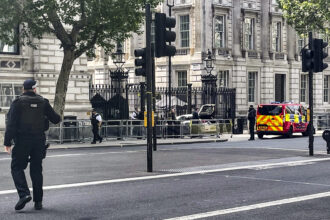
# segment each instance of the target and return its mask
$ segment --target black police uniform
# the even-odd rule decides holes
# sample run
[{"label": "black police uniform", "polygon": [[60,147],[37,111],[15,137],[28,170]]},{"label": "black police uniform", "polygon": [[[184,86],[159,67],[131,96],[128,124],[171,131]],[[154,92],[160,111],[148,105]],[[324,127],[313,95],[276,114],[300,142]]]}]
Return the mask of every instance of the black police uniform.
[{"label": "black police uniform", "polygon": [[97,113],[93,114],[92,114],[91,118],[92,130],[93,134],[94,138],[93,136],[93,142],[91,143],[95,143],[98,139],[101,143],[102,141],[102,137],[100,137],[99,132],[99,121],[95,118],[100,115]]},{"label": "black police uniform", "polygon": [[256,118],[256,110],[252,107],[249,108],[248,118],[249,122],[250,138],[249,140],[254,140],[254,133]]},{"label": "black police uniform", "polygon": [[43,197],[43,191],[42,187],[43,183],[42,166],[42,160],[45,153],[45,142],[46,138],[44,133],[45,129],[45,117],[51,122],[55,124],[60,123],[60,117],[53,109],[50,105],[48,100],[32,92],[26,92],[14,100],[8,113],[4,143],[5,146],[12,146],[12,140],[14,140],[14,147],[12,151],[11,173],[20,198],[31,195],[26,180],[24,170],[30,161],[30,172],[33,188],[33,198],[34,202],[41,202]]}]

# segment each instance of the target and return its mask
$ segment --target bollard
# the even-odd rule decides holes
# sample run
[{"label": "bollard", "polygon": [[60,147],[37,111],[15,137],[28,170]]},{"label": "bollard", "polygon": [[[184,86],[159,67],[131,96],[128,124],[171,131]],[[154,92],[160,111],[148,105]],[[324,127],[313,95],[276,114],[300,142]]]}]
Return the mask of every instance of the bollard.
[{"label": "bollard", "polygon": [[327,154],[330,154],[330,130],[325,130],[322,135],[323,139],[327,142]]}]

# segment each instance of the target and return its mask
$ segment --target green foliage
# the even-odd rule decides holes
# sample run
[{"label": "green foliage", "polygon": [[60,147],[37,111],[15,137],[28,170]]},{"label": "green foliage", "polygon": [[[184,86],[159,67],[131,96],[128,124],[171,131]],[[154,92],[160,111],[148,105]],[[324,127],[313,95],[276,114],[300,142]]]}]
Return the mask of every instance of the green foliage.
[{"label": "green foliage", "polygon": [[330,9],[330,4],[329,0],[276,0],[279,4],[281,9],[283,10],[283,14],[289,24],[294,27],[299,34],[305,34],[310,31],[315,31],[326,34],[330,35],[330,12],[329,7]]},{"label": "green foliage", "polygon": [[[94,55],[93,52],[95,44],[102,46],[108,53],[114,46],[117,41],[121,42],[125,39],[129,37],[132,32],[138,32],[143,23],[144,15],[144,6],[146,2],[150,3],[155,8],[162,0],[64,0],[0,0],[0,39],[9,45],[18,42],[23,45],[35,46],[32,38],[41,38],[45,34],[55,34],[57,38],[61,41],[61,46],[66,49],[75,51],[75,58],[79,57],[82,53],[86,52],[90,55]],[[20,29],[19,36],[11,34],[13,29],[19,25]]]}]

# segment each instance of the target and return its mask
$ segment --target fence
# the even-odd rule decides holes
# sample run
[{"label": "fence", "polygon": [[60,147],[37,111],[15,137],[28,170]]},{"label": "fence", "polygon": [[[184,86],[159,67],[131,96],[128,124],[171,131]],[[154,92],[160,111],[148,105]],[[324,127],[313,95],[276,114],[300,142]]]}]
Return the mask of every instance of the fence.
[{"label": "fence", "polygon": [[313,123],[316,130],[321,130],[330,129],[330,114],[316,114],[318,115],[314,115],[313,120],[314,118],[314,123]]},{"label": "fence", "polygon": [[[157,87],[155,92],[156,110],[156,115],[160,118],[165,119],[171,107],[175,107],[177,115],[190,114],[194,107],[200,108],[203,104],[215,104],[215,109],[214,118],[229,119],[234,119],[236,107],[235,102],[235,89],[229,88],[215,88],[193,87],[189,84],[184,87],[171,88],[171,98],[168,87]],[[90,99],[93,107],[97,109],[106,120],[121,119],[128,119],[128,117],[122,117],[128,115],[125,111],[132,112],[136,106],[145,109],[146,99],[146,95],[145,86],[142,82],[141,84],[127,84],[124,88],[118,89],[114,88],[109,85],[92,85],[90,88]],[[168,105],[171,99],[171,106]],[[210,96],[213,99],[210,101]],[[120,112],[120,117],[118,117]]]},{"label": "fence", "polygon": [[[157,138],[188,138],[210,136],[220,137],[221,134],[228,133],[232,133],[232,125],[231,120],[225,119],[223,120],[189,120],[185,121],[171,120],[160,120],[155,122]],[[65,120],[57,126],[51,126],[47,133],[48,142],[55,142],[59,143],[70,142],[83,142],[90,141],[93,137],[91,124],[89,120]],[[106,121],[103,121],[102,127],[100,131],[101,136],[106,139],[118,139],[120,140],[132,138],[141,139],[145,139],[147,134],[146,129],[144,126],[144,122],[140,120],[110,120]]]}]

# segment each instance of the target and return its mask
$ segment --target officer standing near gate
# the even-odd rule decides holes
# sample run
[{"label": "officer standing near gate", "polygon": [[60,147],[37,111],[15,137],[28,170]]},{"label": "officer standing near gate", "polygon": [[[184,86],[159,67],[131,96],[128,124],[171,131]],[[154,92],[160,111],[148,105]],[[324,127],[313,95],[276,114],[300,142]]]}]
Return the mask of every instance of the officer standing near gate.
[{"label": "officer standing near gate", "polygon": [[[24,171],[27,167],[29,161],[30,163],[30,174],[32,182],[34,207],[37,211],[42,209],[43,188],[42,161],[46,149],[45,146],[45,118],[55,124],[59,123],[61,119],[60,117],[53,109],[50,105],[48,100],[39,95],[36,94],[36,81],[29,79],[24,82],[23,87],[24,93],[13,101],[7,116],[6,131],[4,141],[5,151],[12,155],[11,168],[11,173],[20,199],[15,206],[15,210],[20,210],[32,199],[30,193],[27,183]],[[11,150],[12,141],[14,141],[14,148]]]},{"label": "officer standing near gate", "polygon": [[248,112],[249,127],[250,133],[250,138],[247,140],[255,140],[254,137],[255,136],[254,133],[255,128],[256,116],[256,111],[253,106],[254,105],[250,105]]},{"label": "officer standing near gate", "polygon": [[102,119],[101,115],[97,113],[95,109],[92,109],[92,114],[90,120],[91,120],[93,136],[93,142],[92,140],[91,144],[96,144],[96,142],[98,139],[100,143],[101,143],[103,139],[99,134],[99,130],[102,124]]}]

